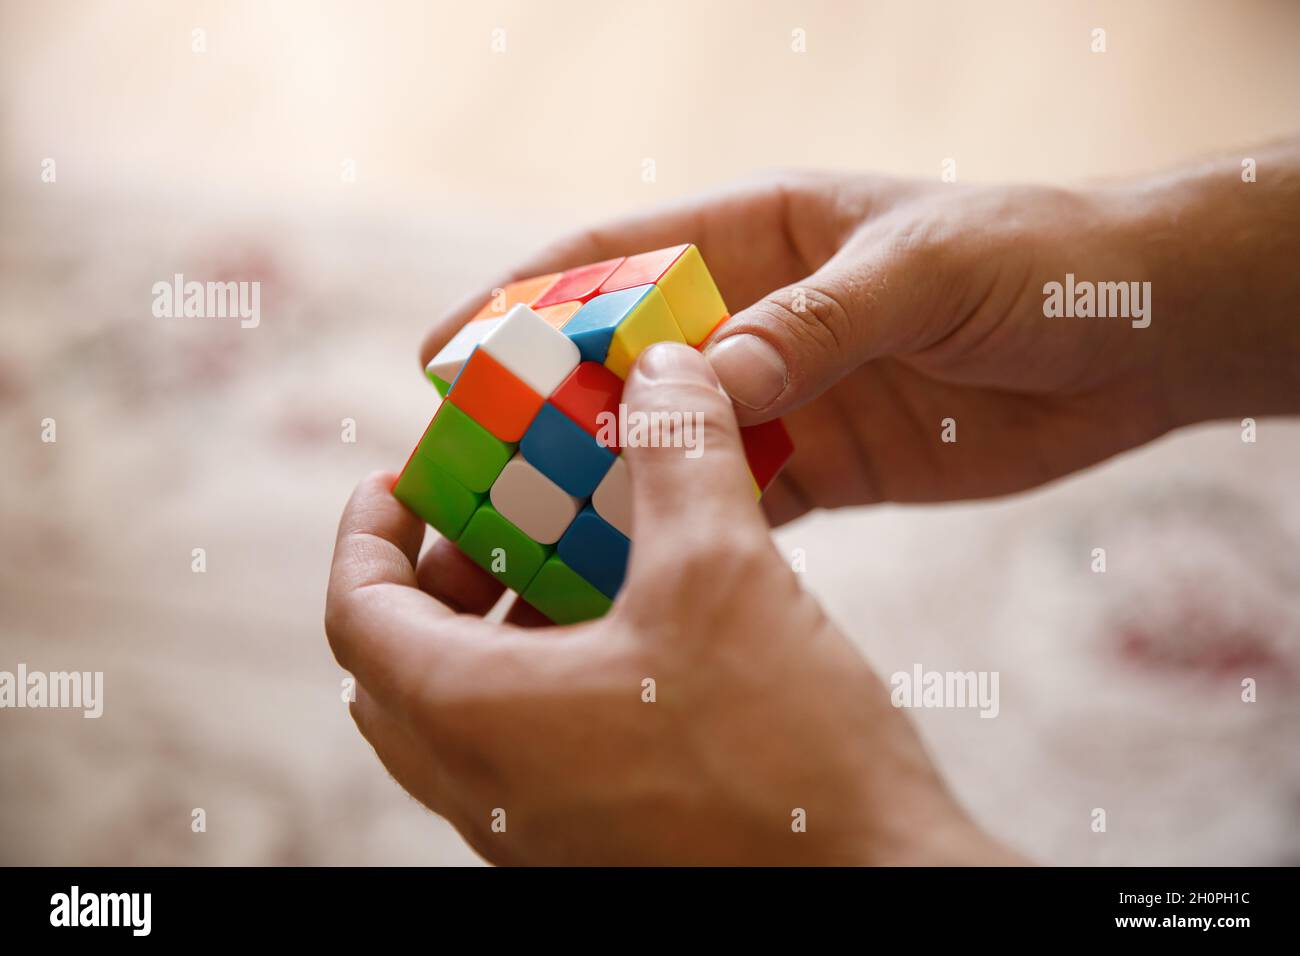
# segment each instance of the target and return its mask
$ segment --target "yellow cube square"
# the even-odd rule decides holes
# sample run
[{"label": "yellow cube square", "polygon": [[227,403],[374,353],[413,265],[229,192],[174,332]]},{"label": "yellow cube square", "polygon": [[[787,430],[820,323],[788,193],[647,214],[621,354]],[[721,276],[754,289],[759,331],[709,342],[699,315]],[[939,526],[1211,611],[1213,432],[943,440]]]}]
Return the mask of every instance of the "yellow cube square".
[{"label": "yellow cube square", "polygon": [[658,287],[652,287],[618,325],[611,339],[605,365],[621,379],[626,379],[636,359],[643,350],[653,344],[666,341],[687,342],[664,295]]},{"label": "yellow cube square", "polygon": [[691,244],[656,282],[688,344],[698,346],[728,315],[727,308],[696,246]]}]

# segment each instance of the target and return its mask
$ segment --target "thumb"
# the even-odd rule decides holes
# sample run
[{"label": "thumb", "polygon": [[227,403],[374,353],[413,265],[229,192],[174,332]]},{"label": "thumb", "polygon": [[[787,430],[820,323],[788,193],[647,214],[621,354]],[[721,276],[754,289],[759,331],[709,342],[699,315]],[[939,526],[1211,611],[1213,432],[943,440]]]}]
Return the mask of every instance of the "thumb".
[{"label": "thumb", "polygon": [[758,508],[732,403],[720,388],[718,378],[700,353],[684,344],[660,343],[643,352],[626,381],[622,397],[627,433],[622,452],[629,469],[635,538],[632,574],[640,563],[653,563],[718,539],[752,534],[766,540],[767,527]]},{"label": "thumb", "polygon": [[704,352],[734,403],[742,425],[770,420],[813,399],[862,363],[887,354],[920,348],[926,334],[918,320],[934,310],[925,307],[935,281],[911,281],[914,253],[880,244],[866,255],[845,250],[812,276],[775,292],[728,320]]}]

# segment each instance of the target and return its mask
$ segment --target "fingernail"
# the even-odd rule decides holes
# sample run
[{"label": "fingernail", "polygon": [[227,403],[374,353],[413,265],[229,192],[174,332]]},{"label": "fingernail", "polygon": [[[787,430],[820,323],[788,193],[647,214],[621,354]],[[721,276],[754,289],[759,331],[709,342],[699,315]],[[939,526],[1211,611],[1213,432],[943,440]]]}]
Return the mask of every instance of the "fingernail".
[{"label": "fingernail", "polygon": [[788,377],[786,364],[776,349],[764,340],[752,334],[739,334],[731,336],[708,348],[704,354],[717,374],[724,388],[734,401],[753,409],[763,409],[772,403],[785,389]]},{"label": "fingernail", "polygon": [[654,344],[646,349],[639,358],[637,364],[638,374],[654,383],[684,382],[695,383],[703,382],[716,387],[718,383],[715,373],[697,350],[685,344],[669,342]]}]

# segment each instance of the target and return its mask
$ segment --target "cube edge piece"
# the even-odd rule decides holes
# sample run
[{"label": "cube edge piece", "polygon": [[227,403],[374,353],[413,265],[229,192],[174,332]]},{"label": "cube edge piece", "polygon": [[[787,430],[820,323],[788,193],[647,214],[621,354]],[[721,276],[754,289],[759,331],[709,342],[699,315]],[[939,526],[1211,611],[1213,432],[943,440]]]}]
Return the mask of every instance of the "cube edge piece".
[{"label": "cube edge piece", "polygon": [[[626,260],[626,256],[621,256],[585,264],[563,271],[544,293],[536,298],[532,304],[538,307],[549,307],[572,301],[585,302],[598,295],[601,287]],[[587,279],[591,291],[575,293],[565,288],[566,280],[587,270],[600,270],[604,269],[603,275],[597,271],[592,274],[599,277],[598,282],[595,278]]]},{"label": "cube edge piece", "polygon": [[506,315],[501,323],[479,342],[481,348],[545,400],[581,360],[580,350],[574,342],[526,305],[517,303]]},{"label": "cube edge piece", "polygon": [[[526,590],[546,562],[554,552],[554,547],[543,544],[533,539],[497,510],[488,498],[482,502],[471,517],[455,542],[464,554],[512,591],[520,595]],[[529,574],[524,567],[524,575],[515,576],[515,570],[519,567],[517,555],[512,567],[510,552],[505,550],[506,559],[504,572],[496,572],[492,566],[495,558],[493,546],[489,548],[486,554],[479,554],[469,548],[477,543],[470,541],[471,530],[482,515],[484,522],[495,519],[515,533],[540,554],[541,558]],[[502,539],[489,540],[488,544],[504,550]]]}]

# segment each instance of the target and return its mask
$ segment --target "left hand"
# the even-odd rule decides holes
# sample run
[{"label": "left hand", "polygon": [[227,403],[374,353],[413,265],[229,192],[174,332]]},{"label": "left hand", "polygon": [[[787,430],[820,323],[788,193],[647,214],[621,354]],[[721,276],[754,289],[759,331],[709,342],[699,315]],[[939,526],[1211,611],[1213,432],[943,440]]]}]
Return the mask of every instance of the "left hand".
[{"label": "left hand", "polygon": [[[359,728],[396,779],[428,807],[448,818],[475,849],[492,862],[531,864],[586,863],[734,864],[1002,862],[1012,858],[978,829],[949,796],[911,726],[866,664],[773,548],[747,475],[734,412],[704,357],[684,346],[659,345],[644,353],[627,382],[624,399],[630,411],[681,411],[704,414],[703,455],[688,459],[679,447],[628,447],[636,534],[626,585],[605,618],[573,627],[549,628],[521,601],[504,625],[482,620],[502,592],[495,580],[442,540],[416,565],[425,525],[391,496],[392,475],[374,474],[359,486],[343,514],[329,586],[325,625],[334,653],[361,685],[351,711]],[[807,831],[791,826],[803,811]],[[650,679],[655,700],[643,699]]]}]

